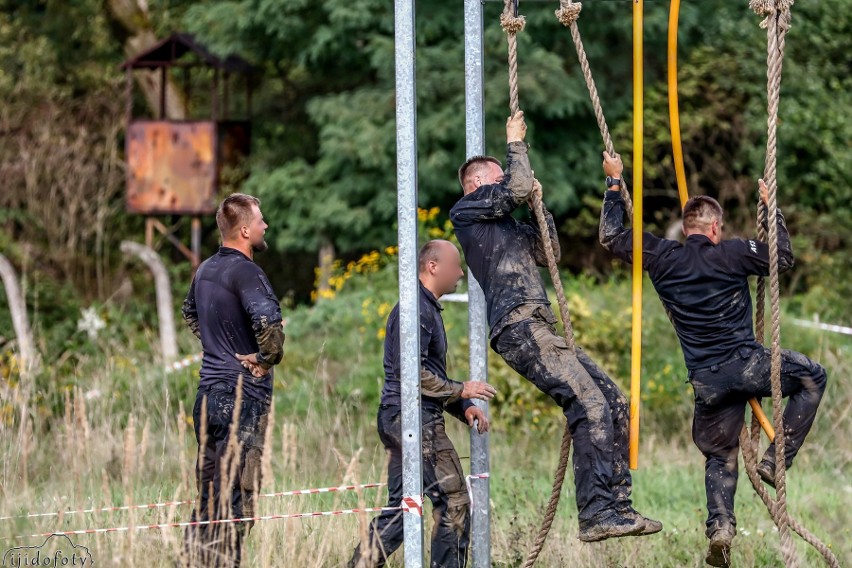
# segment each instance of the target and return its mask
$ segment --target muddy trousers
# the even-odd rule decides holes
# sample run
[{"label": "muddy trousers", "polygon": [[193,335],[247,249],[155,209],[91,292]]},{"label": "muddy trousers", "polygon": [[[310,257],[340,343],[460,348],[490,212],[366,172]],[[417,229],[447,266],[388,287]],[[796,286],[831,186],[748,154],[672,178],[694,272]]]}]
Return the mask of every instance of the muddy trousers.
[{"label": "muddy trousers", "polygon": [[564,411],[573,440],[573,468],[580,528],[590,526],[616,512],[624,511],[631,507],[630,498],[632,483],[628,465],[629,451],[629,411],[627,401],[615,383],[578,347],[573,352],[554,328],[555,319],[549,307],[542,307],[531,317],[504,328],[492,342],[493,347],[513,369],[554,400]]},{"label": "muddy trousers", "polygon": [[[229,447],[234,420],[235,402],[235,389],[233,385],[218,383],[199,388],[193,411],[194,428],[198,446],[196,466],[196,480],[198,499],[190,520],[197,521],[250,517],[255,516],[255,493],[260,485],[261,458],[270,402],[243,397],[233,440]],[[212,568],[239,567],[241,561],[242,541],[251,529],[251,523],[224,523],[188,527],[185,533],[184,566]],[[202,423],[207,425],[202,433]]]},{"label": "muddy trousers", "polygon": [[[442,409],[424,407],[422,417],[423,467],[424,494],[431,500],[433,507],[434,526],[431,540],[431,568],[464,568],[467,563],[470,524],[469,501],[466,485],[457,453],[446,433]],[[388,557],[403,543],[403,525],[402,510],[383,511],[371,521],[367,543],[361,543],[356,549],[348,565],[352,568],[378,568],[384,566]],[[382,405],[378,414],[378,434],[388,453],[388,507],[400,507],[403,497],[402,474],[402,444],[401,415],[399,407]]]},{"label": "muddy trousers", "polygon": [[[730,524],[735,527],[734,503],[738,474],[739,435],[744,422],[745,406],[750,398],[771,397],[770,369],[771,363],[770,350],[759,346],[744,346],[739,348],[735,357],[721,364],[689,372],[689,378],[694,390],[695,404],[692,434],[695,443],[705,457],[705,481],[708,515],[706,523],[708,538],[719,525]],[[791,466],[811,427],[826,386],[826,374],[824,368],[800,353],[782,349],[781,383],[783,396],[788,398],[784,412],[785,462],[787,467]],[[763,458],[774,462],[775,447],[772,443]]]}]

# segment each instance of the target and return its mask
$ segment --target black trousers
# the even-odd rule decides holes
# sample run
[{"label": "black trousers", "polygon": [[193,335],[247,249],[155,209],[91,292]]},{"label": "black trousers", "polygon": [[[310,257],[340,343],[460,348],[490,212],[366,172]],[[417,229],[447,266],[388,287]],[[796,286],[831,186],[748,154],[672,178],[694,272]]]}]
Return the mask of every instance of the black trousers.
[{"label": "black trousers", "polygon": [[[695,393],[695,409],[692,434],[694,442],[705,456],[705,484],[708,510],[707,529],[708,536],[720,525],[729,523],[735,527],[734,503],[738,474],[739,435],[744,422],[745,406],[750,398],[771,397],[770,367],[771,359],[769,348],[744,346],[739,348],[736,356],[727,362],[704,369],[689,371],[689,377]],[[826,386],[826,373],[823,367],[798,352],[782,350],[781,384],[783,397],[789,397],[784,411],[785,461],[787,468],[791,466],[811,427]],[[763,458],[774,462],[775,449],[773,442]]]},{"label": "black trousers", "polygon": [[[255,492],[260,485],[261,459],[270,401],[259,401],[243,396],[235,433],[235,444],[230,445],[236,401],[234,386],[222,382],[198,389],[193,412],[194,429],[198,445],[198,455],[196,463],[196,479],[198,498],[190,520],[197,521],[251,517],[255,515]],[[239,567],[241,560],[242,541],[251,528],[251,523],[223,523],[188,527],[185,536],[186,565],[196,567]],[[201,422],[206,420],[206,434],[202,441]],[[202,411],[206,399],[206,414]],[[231,478],[230,471],[236,471]]]},{"label": "black trousers", "polygon": [[617,386],[578,346],[573,352],[555,329],[555,318],[549,308],[543,307],[535,312],[534,316],[506,327],[492,342],[493,347],[513,369],[550,397],[563,409],[573,440],[573,467],[580,527],[588,526],[615,512],[624,511],[632,506],[630,499],[632,483],[628,465],[629,451],[629,409],[626,399]]},{"label": "black trousers", "polygon": [[[469,500],[466,484],[457,453],[446,433],[442,409],[424,407],[422,417],[423,469],[424,491],[433,504],[434,527],[431,542],[431,568],[464,568],[467,563],[470,523]],[[359,544],[348,565],[353,568],[378,568],[384,566],[388,557],[403,543],[403,525],[402,510],[384,511],[370,522],[368,542]],[[402,438],[400,407],[382,405],[377,418],[379,436],[389,455],[388,474],[389,507],[401,506],[403,496],[402,477]]]}]

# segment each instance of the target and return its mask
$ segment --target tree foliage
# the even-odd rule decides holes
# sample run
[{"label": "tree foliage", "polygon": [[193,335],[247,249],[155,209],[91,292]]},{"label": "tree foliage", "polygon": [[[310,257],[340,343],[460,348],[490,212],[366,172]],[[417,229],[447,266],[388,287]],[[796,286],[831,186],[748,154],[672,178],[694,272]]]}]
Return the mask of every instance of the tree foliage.
[{"label": "tree foliage", "polygon": [[[246,189],[264,200],[273,248],[278,254],[314,253],[328,242],[347,257],[394,243],[396,206],[393,5],[385,0],[148,0],[149,24],[158,35],[187,30],[220,54],[239,53],[264,71],[254,99],[253,150]],[[849,250],[850,189],[844,175],[852,167],[850,105],[849,13],[843,0],[796,3],[783,74],[779,152],[779,202],[787,213],[801,255],[794,286],[800,289],[831,279],[845,280],[829,258]],[[752,232],[756,179],[763,171],[766,119],[766,37],[744,1],[710,0],[682,4],[679,63],[681,119],[690,191],[718,196],[729,211],[729,225],[738,233]],[[553,18],[555,3],[520,3],[529,23],[519,37],[520,97],[530,125],[531,160],[566,241],[564,263],[572,269],[610,270],[608,258],[596,243],[596,225],[601,191],[600,139],[569,32]],[[118,65],[125,55],[123,40],[102,0],[0,0],[0,90],[4,131],[38,132],[47,122],[91,126],[102,124],[107,112],[90,120],[73,110],[59,115],[32,111],[41,100],[58,109],[82,109],[121,91]],[[417,84],[420,206],[447,211],[460,195],[454,172],[464,157],[464,64],[461,2],[417,1]],[[617,149],[632,167],[631,3],[590,1],[586,3],[579,24]],[[645,222],[659,231],[678,216],[678,201],[672,164],[665,84],[667,3],[646,3]],[[502,3],[485,2],[486,138],[488,151],[501,157],[508,104],[505,37],[497,22]],[[21,221],[13,221],[19,197],[0,203],[0,222],[6,234],[20,236]],[[19,166],[16,147],[5,137],[0,151],[6,168]],[[298,273],[311,273],[312,265],[295,267]],[[65,145],[58,133],[50,144]],[[120,204],[120,191],[107,199]],[[120,206],[109,213],[121,218]],[[115,227],[133,226],[122,219]]]}]

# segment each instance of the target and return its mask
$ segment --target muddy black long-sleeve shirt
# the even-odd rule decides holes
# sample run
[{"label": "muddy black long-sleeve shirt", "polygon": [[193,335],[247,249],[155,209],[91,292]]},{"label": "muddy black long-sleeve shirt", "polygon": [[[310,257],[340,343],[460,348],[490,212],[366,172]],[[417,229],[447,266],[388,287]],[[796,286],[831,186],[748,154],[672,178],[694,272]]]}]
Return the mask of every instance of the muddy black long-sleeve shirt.
[{"label": "muddy black long-sleeve shirt", "polygon": [[[284,333],[282,327],[282,316],[279,303],[263,270],[241,252],[232,248],[220,247],[218,253],[203,262],[199,267],[183,305],[183,316],[193,333],[201,339],[203,356],[200,374],[200,386],[221,382],[237,382],[239,376],[243,374],[243,392],[254,399],[267,400],[271,397],[273,381],[272,366],[278,364],[283,356]],[[255,378],[235,357],[237,353],[246,355],[257,353],[259,362],[270,369],[262,378]]]},{"label": "muddy black long-sleeve shirt", "polygon": [[[769,272],[769,246],[758,240],[732,239],[715,244],[707,236],[694,234],[687,237],[685,243],[659,238],[648,232],[643,232],[642,262],[664,306],[669,312],[682,347],[687,368],[691,370],[704,368],[730,360],[738,347],[745,345],[757,346],[753,330],[752,303],[748,281],[749,276],[767,276]],[[632,265],[632,230],[624,228],[625,203],[619,191],[606,191],[601,217],[600,238],[601,244],[620,259]],[[784,271],[792,267],[794,262],[792,249],[784,218],[779,211],[777,215],[779,270]]]},{"label": "muddy black long-sleeve shirt", "polygon": [[[474,404],[469,400],[461,399],[463,384],[448,378],[446,368],[447,338],[441,314],[443,308],[433,294],[420,283],[419,288],[421,383],[421,405],[424,413],[442,412],[446,410],[465,423],[464,412]],[[388,406],[399,406],[401,402],[401,373],[399,319],[399,303],[392,310],[387,320],[384,347],[384,364],[385,379],[380,404]]]},{"label": "muddy black long-sleeve shirt", "polygon": [[[526,145],[520,141],[508,144],[506,171],[502,183],[482,186],[460,199],[450,211],[450,217],[470,270],[483,289],[492,339],[496,337],[505,325],[507,317],[516,307],[527,304],[550,304],[538,266],[547,266],[538,225],[533,214],[531,223],[519,222],[510,214],[529,198],[533,183]],[[560,247],[552,215],[545,208],[545,215],[551,243],[557,260],[560,256]]]}]

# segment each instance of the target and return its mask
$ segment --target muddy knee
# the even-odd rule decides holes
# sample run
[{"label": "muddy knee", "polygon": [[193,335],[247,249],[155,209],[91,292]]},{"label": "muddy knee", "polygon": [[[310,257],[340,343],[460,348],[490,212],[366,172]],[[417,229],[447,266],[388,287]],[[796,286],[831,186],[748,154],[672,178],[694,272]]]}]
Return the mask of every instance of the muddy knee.
[{"label": "muddy knee", "polygon": [[[451,497],[446,514],[446,519],[449,527],[458,535],[462,535],[467,531],[468,527],[470,512],[468,502],[453,504],[453,500]],[[467,501],[467,495],[465,494],[465,501]]]},{"label": "muddy knee", "polygon": [[446,500],[446,518],[452,528],[459,533],[465,529],[469,513],[470,500],[459,460],[455,450],[441,450],[437,455],[435,472],[439,487]]}]

